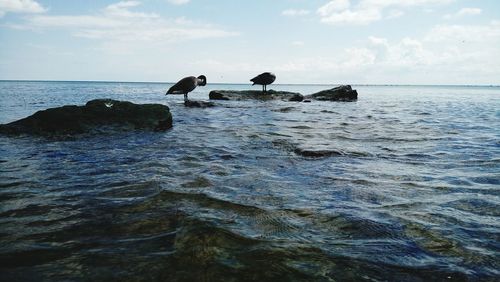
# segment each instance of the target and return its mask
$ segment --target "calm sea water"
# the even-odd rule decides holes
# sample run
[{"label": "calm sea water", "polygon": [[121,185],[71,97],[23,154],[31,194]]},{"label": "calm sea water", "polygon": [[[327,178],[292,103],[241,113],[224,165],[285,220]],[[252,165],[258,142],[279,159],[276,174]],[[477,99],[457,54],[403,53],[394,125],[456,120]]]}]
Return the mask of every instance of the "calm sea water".
[{"label": "calm sea water", "polygon": [[[0,280],[11,281],[97,280],[228,281],[323,281],[364,280],[370,281],[500,280],[500,87],[482,87],[356,86],[360,100],[350,103],[320,102],[305,103],[244,101],[217,101],[217,107],[206,109],[184,108],[181,96],[164,96],[170,84],[81,82],[5,82],[0,82],[0,123],[7,123],[50,107],[83,103],[94,98],[109,98],[140,103],[168,104],[174,117],[174,127],[165,133],[135,132],[112,133],[61,140],[51,140],[35,137],[0,137]],[[212,85],[196,89],[190,99],[207,99],[211,89],[249,89],[249,85]],[[308,94],[331,86],[277,85],[270,88]],[[294,153],[296,149],[331,150],[340,154],[322,158],[305,158]]]}]

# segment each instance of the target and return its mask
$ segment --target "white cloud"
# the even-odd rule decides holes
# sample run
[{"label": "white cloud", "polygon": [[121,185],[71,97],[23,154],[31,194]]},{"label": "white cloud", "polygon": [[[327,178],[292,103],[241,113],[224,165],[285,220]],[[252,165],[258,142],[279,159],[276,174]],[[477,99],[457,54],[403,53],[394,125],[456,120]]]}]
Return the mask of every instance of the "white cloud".
[{"label": "white cloud", "polygon": [[350,7],[350,1],[348,0],[333,0],[321,7],[317,11],[321,16],[326,17],[334,13],[335,13],[346,10]]},{"label": "white cloud", "polygon": [[439,59],[443,58],[443,56],[435,54],[427,48],[424,45],[421,40],[419,40],[407,37],[395,43],[391,43],[386,39],[382,38],[370,37],[369,40],[371,44],[370,49],[374,51],[376,55],[377,63],[383,66],[396,68],[405,67],[411,68],[416,66],[431,65],[435,64]]},{"label": "white cloud", "polygon": [[279,77],[281,83],[348,83],[443,84],[498,84],[500,75],[500,47],[500,21],[493,21],[488,24],[482,25],[437,25],[421,36],[417,37],[407,37],[396,40],[392,40],[379,36],[371,36],[366,39],[365,44],[359,44],[330,53],[311,54],[307,56],[283,56],[279,58],[272,57],[267,60],[249,61],[239,57],[228,58],[224,56],[198,62],[195,67],[206,70],[210,73],[224,73],[224,79],[232,81],[245,81],[249,73],[256,73],[264,69],[274,71]]},{"label": "white cloud", "polygon": [[372,36],[368,37],[365,44],[346,48],[334,55],[322,55],[298,58],[268,66],[278,72],[283,81],[316,82],[327,82],[331,79],[345,83],[349,80],[358,83],[448,84],[488,84],[497,82],[500,75],[500,58],[497,54],[500,43],[500,21],[493,21],[488,24],[482,25],[437,25],[421,37],[417,38],[406,37],[399,40],[392,40],[382,37]]},{"label": "white cloud", "polygon": [[155,14],[149,14],[143,13],[131,12],[128,8],[136,7],[141,5],[141,2],[137,1],[123,1],[107,6],[105,10],[106,14],[110,15],[111,16],[137,18],[158,18],[159,16]]},{"label": "white cloud", "polygon": [[253,60],[234,54],[216,54],[206,57],[202,56],[188,60],[188,64],[182,63],[175,67],[176,71],[186,66],[186,72],[193,69],[200,69],[220,81],[246,81],[249,74],[261,72],[263,69],[275,72],[282,83],[384,83],[417,84],[482,84],[497,83],[500,76],[500,58],[497,54],[500,43],[500,21],[482,25],[440,25],[436,26],[420,37],[407,37],[395,40],[389,39],[382,36],[369,36],[362,44],[352,44],[350,48],[336,49],[330,53],[314,53],[303,56],[271,56]]},{"label": "white cloud", "polygon": [[342,67],[351,68],[355,68],[367,65],[373,65],[376,59],[376,54],[371,50],[367,48],[347,48],[349,49],[345,49],[346,54],[348,59],[347,59],[342,63]]},{"label": "white cloud", "polygon": [[186,4],[191,1],[189,0],[167,0],[167,2],[168,2],[175,5],[181,5]]},{"label": "white cloud", "polygon": [[[350,0],[333,0],[318,8],[317,13],[320,17],[321,22],[334,25],[342,24],[363,25],[384,19],[394,18],[402,16],[404,12],[401,9],[414,6],[424,6],[447,4],[454,0],[361,0],[357,5],[353,6]],[[387,9],[389,12],[385,13]]]},{"label": "white cloud", "polygon": [[477,15],[481,14],[482,10],[479,8],[462,8],[457,14],[458,16],[473,15]]},{"label": "white cloud", "polygon": [[123,41],[127,42],[138,41],[147,41],[154,42],[158,44],[175,42],[198,39],[224,37],[237,35],[237,33],[230,31],[204,23],[193,22],[184,18],[170,19],[165,19],[154,13],[147,13],[137,12],[130,10],[141,5],[139,1],[124,1],[109,5],[98,13],[87,15],[61,15],[57,16],[43,15],[32,16],[28,20],[28,25],[32,28],[40,29],[55,28],[65,29],[72,33],[74,36],[92,39],[98,39],[110,41]]},{"label": "white cloud", "polygon": [[398,18],[404,15],[404,12],[400,10],[394,9],[392,11],[391,9],[386,17],[386,19],[389,19]]},{"label": "white cloud", "polygon": [[458,17],[469,16],[477,15],[481,14],[482,10],[479,8],[461,8],[457,13],[453,14],[448,14],[444,16],[445,19],[460,18]]},{"label": "white cloud", "polygon": [[282,15],[287,16],[302,16],[307,15],[311,12],[308,10],[303,10],[287,9],[282,12]]},{"label": "white cloud", "polygon": [[[484,25],[438,25],[431,29],[426,35],[419,39],[411,38],[404,38],[400,41],[392,42],[384,38],[374,37],[369,38],[367,48],[375,54],[375,65],[380,73],[406,73],[423,81],[418,83],[454,83],[458,84],[469,83],[490,83],[498,80],[500,73],[500,59],[497,55],[500,44],[500,22],[494,21]],[[373,75],[377,75],[374,71]]]},{"label": "white cloud", "polygon": [[378,45],[387,46],[388,44],[388,40],[384,38],[374,37],[376,36],[370,36],[368,39],[370,43],[374,45]]},{"label": "white cloud", "polygon": [[330,15],[322,17],[321,20],[324,23],[336,25],[334,24],[347,24],[364,25],[382,19],[382,15],[379,9],[361,9],[356,11],[347,10],[331,13]]},{"label": "white cloud", "polygon": [[302,41],[298,40],[297,41],[293,41],[292,44],[294,46],[303,46],[306,44]]},{"label": "white cloud", "polygon": [[451,43],[462,42],[462,41],[467,42],[483,43],[488,46],[494,46],[498,48],[495,42],[500,42],[500,21],[493,21],[486,25],[438,25],[432,28],[425,38],[426,41],[440,43],[447,42]]},{"label": "white cloud", "polygon": [[17,13],[42,13],[46,11],[46,9],[41,5],[37,2],[32,0],[0,0],[0,18],[8,12]]}]

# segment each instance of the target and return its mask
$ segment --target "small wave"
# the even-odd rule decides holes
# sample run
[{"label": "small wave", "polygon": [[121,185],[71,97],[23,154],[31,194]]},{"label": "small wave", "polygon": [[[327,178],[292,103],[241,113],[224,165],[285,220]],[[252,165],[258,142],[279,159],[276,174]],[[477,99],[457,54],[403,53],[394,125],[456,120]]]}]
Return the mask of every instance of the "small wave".
[{"label": "small wave", "polygon": [[197,176],[194,180],[183,183],[181,186],[185,188],[204,188],[209,187],[213,185],[211,181],[205,177],[201,176]]},{"label": "small wave", "polygon": [[460,248],[456,241],[447,237],[442,234],[438,230],[427,228],[419,224],[411,223],[405,224],[405,231],[407,235],[414,240],[423,248],[431,252],[440,254],[442,255],[455,256],[459,253],[465,251]]},{"label": "small wave", "polygon": [[264,211],[257,214],[250,219],[253,224],[252,225],[256,228],[263,238],[267,238],[271,237],[276,238],[299,238],[298,234],[300,230],[299,227],[289,222],[289,214],[284,211]]},{"label": "small wave", "polygon": [[99,197],[104,197],[112,199],[134,199],[140,197],[147,197],[153,194],[158,192],[160,188],[159,183],[153,181],[144,182],[131,184],[127,182],[114,183],[103,188],[104,191],[99,193]]},{"label": "small wave", "polygon": [[408,158],[417,159],[427,159],[425,160],[434,159],[438,159],[434,156],[429,154],[417,153],[411,153],[407,154],[404,154],[403,156]]},{"label": "small wave", "polygon": [[349,178],[334,176],[328,176],[327,179],[328,179],[335,182],[344,182],[351,183],[359,185],[368,186],[373,186],[377,184],[377,182],[364,179],[357,179]]},{"label": "small wave", "polygon": [[499,205],[489,201],[481,199],[476,199],[473,198],[469,199],[462,199],[454,201],[449,202],[445,205],[459,210],[468,212],[473,213],[479,215],[493,216],[498,217],[500,216],[500,207]]},{"label": "small wave", "polygon": [[297,129],[312,129],[314,128],[306,125],[298,125],[296,126],[290,126],[290,128]]},{"label": "small wave", "polygon": [[10,188],[22,186],[30,185],[34,184],[34,182],[28,181],[14,181],[12,182],[0,183],[0,188]]},{"label": "small wave", "polygon": [[282,108],[273,110],[271,111],[275,112],[288,113],[293,111],[297,108],[293,107],[286,107]]},{"label": "small wave", "polygon": [[319,112],[323,113],[334,114],[339,114],[339,113],[334,111],[328,110],[322,110]]},{"label": "small wave", "polygon": [[53,209],[58,207],[51,205],[43,205],[31,204],[22,208],[14,209],[13,209],[0,213],[0,218],[5,217],[3,218],[14,217],[20,217],[33,216],[47,214]]},{"label": "small wave", "polygon": [[348,157],[357,158],[370,157],[373,155],[367,152],[355,151],[345,151],[330,149],[313,149],[295,148],[294,151],[296,154],[307,158],[315,158],[338,157]]},{"label": "small wave", "polygon": [[487,184],[496,185],[500,185],[500,176],[493,177],[491,176],[480,176],[476,177],[468,178],[473,182],[479,184]]}]

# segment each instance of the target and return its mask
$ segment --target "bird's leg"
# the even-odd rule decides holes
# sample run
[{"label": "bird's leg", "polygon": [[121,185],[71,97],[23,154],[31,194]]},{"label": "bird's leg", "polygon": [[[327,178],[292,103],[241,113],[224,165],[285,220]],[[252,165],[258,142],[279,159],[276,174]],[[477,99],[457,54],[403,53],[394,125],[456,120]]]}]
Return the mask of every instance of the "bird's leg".
[{"label": "bird's leg", "polygon": [[184,102],[187,102],[188,100],[188,94],[186,93],[184,93]]}]

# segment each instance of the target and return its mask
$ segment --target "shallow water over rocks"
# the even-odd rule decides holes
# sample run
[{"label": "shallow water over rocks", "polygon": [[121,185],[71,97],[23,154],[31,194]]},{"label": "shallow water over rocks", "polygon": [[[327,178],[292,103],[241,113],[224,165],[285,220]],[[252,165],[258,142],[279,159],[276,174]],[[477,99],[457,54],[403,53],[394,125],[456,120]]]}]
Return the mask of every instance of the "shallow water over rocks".
[{"label": "shallow water over rocks", "polygon": [[[169,84],[65,82],[0,82],[0,123],[6,123],[31,114],[38,110],[68,104],[83,104],[90,99],[105,98],[143,103],[161,103],[169,106],[174,120],[172,129],[162,133],[135,131],[83,136],[59,141],[35,137],[0,137],[0,270],[3,279],[32,281],[49,280],[94,280],[233,281],[318,281],[367,280],[371,281],[494,280],[499,277],[500,143],[500,89],[492,87],[403,87],[355,86],[360,94],[357,102],[345,103],[327,102],[293,103],[278,101],[217,101],[213,108],[185,108],[181,96],[163,96]],[[193,100],[207,100],[210,89],[249,89],[242,85],[214,85],[198,89],[189,96]],[[309,94],[328,88],[324,86],[277,85],[274,89]]]}]

